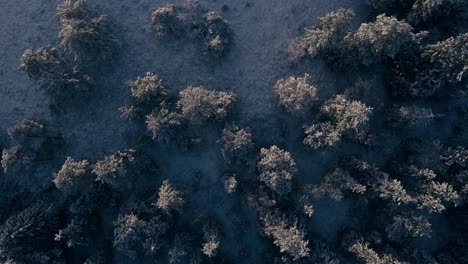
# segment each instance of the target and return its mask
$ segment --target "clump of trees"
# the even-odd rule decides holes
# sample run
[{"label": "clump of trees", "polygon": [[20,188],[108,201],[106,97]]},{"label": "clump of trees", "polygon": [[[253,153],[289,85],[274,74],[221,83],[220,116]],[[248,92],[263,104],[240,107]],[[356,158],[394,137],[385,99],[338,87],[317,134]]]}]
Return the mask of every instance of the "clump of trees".
[{"label": "clump of trees", "polygon": [[[457,36],[453,36],[434,44],[427,44],[429,32],[423,31],[416,33],[413,25],[396,17],[379,14],[373,22],[362,23],[356,31],[352,31],[351,26],[353,18],[353,11],[348,9],[341,9],[319,18],[319,25],[306,31],[305,35],[294,43],[293,47],[299,48],[292,50],[293,56],[298,57],[302,49],[310,58],[319,58],[336,70],[345,70],[356,69],[381,63],[388,68],[387,82],[392,94],[402,96],[429,97],[436,96],[464,88],[462,84],[466,77],[467,54],[466,43],[466,33]],[[418,10],[425,6],[430,9],[440,5],[453,5],[447,1],[414,1],[414,9]],[[391,9],[405,6],[399,1],[371,1],[371,5]],[[453,91],[446,91],[449,87]]]},{"label": "clump of trees", "polygon": [[161,245],[159,239],[167,232],[169,225],[157,214],[147,219],[133,212],[129,213],[124,213],[119,215],[115,223],[113,244],[116,249],[123,254],[134,260],[145,255],[153,255],[157,252]]},{"label": "clump of trees", "polygon": [[43,48],[33,49],[27,49],[22,55],[20,64],[19,69],[25,72],[31,78],[36,79],[45,78],[49,78],[55,74],[62,63],[60,54],[58,49],[51,46],[41,47]]},{"label": "clump of trees", "polygon": [[354,101],[348,100],[345,96],[341,95],[337,95],[337,96],[327,101],[321,108],[321,112],[328,116],[335,124],[337,129],[342,130],[355,129],[355,130],[359,129],[369,121],[369,117],[372,112],[372,108],[359,101]]},{"label": "clump of trees", "polygon": [[54,243],[54,229],[57,228],[58,220],[58,211],[53,205],[41,202],[38,202],[11,216],[0,226],[0,258],[2,262],[6,263],[10,260],[10,263],[38,263],[42,264],[51,263],[60,263],[61,260],[60,251]]},{"label": "clump of trees", "polygon": [[452,37],[434,44],[423,46],[411,53],[405,53],[401,56],[396,58],[394,65],[391,69],[393,73],[390,83],[394,93],[398,95],[428,98],[427,97],[441,96],[445,94],[455,94],[456,91],[465,89],[463,85],[467,78],[468,50],[465,45],[468,41],[468,34],[466,33],[455,37]]},{"label": "clump of trees", "polygon": [[422,34],[414,34],[412,26],[405,22],[401,21],[394,17],[389,17],[385,15],[379,15],[374,22],[368,23],[363,23],[356,32],[350,33],[346,38],[357,52],[361,61],[365,65],[370,65],[376,62],[385,60],[388,58],[393,59],[400,52],[413,46],[418,44]]},{"label": "clump of trees", "polygon": [[177,134],[184,125],[184,121],[181,115],[171,109],[170,96],[170,92],[159,77],[153,73],[148,72],[144,77],[139,77],[135,80],[129,82],[129,86],[131,95],[131,102],[120,108],[122,118],[137,121],[144,118],[147,127],[147,131],[155,142],[167,142]]},{"label": "clump of trees", "polygon": [[[338,92],[320,104],[316,103],[318,91],[307,74],[280,79],[273,88],[280,105],[292,114],[300,114],[306,120],[304,144],[315,149],[335,146],[343,139],[349,139],[342,147],[316,153],[296,164],[291,153],[274,145],[261,149],[257,160],[252,156],[256,151],[252,131],[247,127],[232,124],[229,116],[237,100],[235,94],[190,86],[173,97],[165,83],[153,72],[129,81],[130,102],[121,109],[122,117],[141,122],[139,128],[150,136],[137,138],[137,150],[127,149],[107,154],[96,161],[68,158],[55,159],[60,135],[51,130],[48,122],[40,117],[27,118],[7,131],[13,146],[1,141],[3,170],[0,175],[0,263],[65,263],[152,262],[187,263],[220,262],[319,263],[360,262],[372,264],[427,263],[467,263],[466,229],[463,225],[468,197],[468,150],[465,145],[467,134],[464,125],[467,114],[463,97],[458,98],[455,107],[451,98],[413,103],[388,97],[377,85],[359,84],[347,91],[337,87]],[[319,58],[338,70],[356,70],[362,74],[383,72],[375,81],[384,80],[391,94],[426,98],[443,95],[460,95],[466,82],[467,34],[415,33],[453,11],[444,9],[459,1],[408,0],[369,0],[374,7],[391,10],[353,29],[353,10],[341,9],[320,18],[319,25],[306,31],[305,36],[295,42],[296,57]],[[85,1],[67,1],[58,8],[64,50],[49,46],[25,51],[19,68],[43,85],[57,98],[88,89],[93,81],[88,76],[89,65],[109,60],[114,54],[110,47],[117,44],[106,18],[91,16]],[[164,180],[159,187],[155,162],[143,153],[174,155],[170,146],[158,146],[154,152],[146,146],[148,141],[167,142],[174,138],[189,141],[187,131],[203,132],[202,124],[218,120],[216,127],[224,126],[218,142],[224,163],[218,173],[219,160],[208,160],[220,177],[214,181],[201,178],[201,172],[205,157],[198,157],[202,150],[196,149],[176,162],[188,162],[181,170],[184,175],[197,166],[194,183]],[[202,40],[206,53],[221,57],[231,40],[229,27],[222,17],[201,7],[197,2],[191,1],[183,5],[170,5],[153,11],[152,17],[159,37],[188,35]],[[252,127],[262,145],[276,136],[290,148],[297,147],[297,124],[289,122],[278,129],[269,124]],[[250,246],[263,247],[264,239],[254,239],[250,211],[243,207],[246,200],[256,210],[261,232],[270,242],[265,249],[266,255],[254,252]],[[342,223],[317,221],[335,213],[335,206],[322,206],[330,200],[346,214]],[[444,127],[441,133],[415,128],[429,124],[436,117]],[[35,188],[24,188],[21,181],[40,174],[47,182],[36,184],[40,177],[34,177]],[[217,202],[225,208],[203,208],[206,201]],[[419,239],[429,240],[431,247],[418,244]],[[215,217],[219,217],[220,225],[208,225]],[[306,183],[318,176],[322,178],[319,183]],[[451,113],[447,122],[439,113]],[[335,231],[321,230],[325,224]],[[331,243],[319,241],[325,235]],[[308,174],[298,177],[300,169]],[[71,53],[75,59],[73,63],[68,57]],[[209,187],[210,195],[202,194]],[[152,180],[141,180],[150,175]],[[300,149],[290,149],[300,154]]]},{"label": "clump of trees", "polygon": [[111,27],[111,23],[108,17],[104,15],[93,18],[89,11],[86,0],[80,0],[76,2],[68,0],[58,6],[58,16],[60,28],[59,36],[61,40],[60,45],[68,52],[73,55],[77,63],[86,65],[111,60],[121,44],[113,33]]},{"label": "clump of trees", "polygon": [[226,176],[224,180],[224,185],[226,192],[230,194],[236,191],[236,190],[238,186],[238,181],[235,175],[231,175],[233,176]]},{"label": "clump of trees", "polygon": [[359,240],[354,242],[348,247],[348,251],[356,255],[357,258],[361,260],[365,263],[394,264],[400,264],[403,263],[390,254],[380,254],[370,247],[369,243],[361,240]]},{"label": "clump of trees", "polygon": [[409,21],[413,26],[424,29],[446,30],[447,33],[455,31],[454,30],[453,24],[457,24],[459,20],[463,20],[466,16],[468,11],[462,0],[411,0],[407,1],[395,0],[368,0],[369,5],[374,12],[375,13],[379,14],[383,13],[395,15]]},{"label": "clump of trees", "polygon": [[218,120],[220,121],[225,119],[230,111],[233,107],[236,101],[236,96],[231,92],[211,91],[201,87],[190,86],[179,93],[179,100],[177,101],[177,105],[180,110],[183,117],[192,123],[196,124],[200,124],[211,119]]},{"label": "clump of trees", "polygon": [[32,116],[32,117],[24,119],[13,127],[8,129],[8,133],[11,138],[21,143],[27,143],[33,141],[38,141],[40,142],[43,138],[47,136],[46,121],[40,116]]},{"label": "clump of trees", "polygon": [[407,15],[408,20],[413,24],[418,27],[422,28],[437,27],[439,23],[442,24],[442,29],[447,29],[450,23],[457,22],[457,19],[465,20],[468,14],[468,9],[465,3],[461,0],[447,0],[443,1],[431,0],[414,0],[416,1],[409,1],[413,3],[411,10]]},{"label": "clump of trees", "polygon": [[274,87],[274,91],[279,100],[279,104],[285,108],[288,112],[296,114],[302,114],[306,113],[311,108],[313,104],[316,99],[317,89],[316,87],[310,84],[310,75],[306,74],[305,73],[304,77],[294,77],[294,76],[284,79],[278,80]]},{"label": "clump of trees", "polygon": [[163,37],[169,35],[175,34],[179,34],[183,30],[182,25],[182,20],[183,18],[179,15],[182,11],[180,6],[170,5],[165,6],[157,8],[152,13],[152,21],[156,28],[156,33],[158,37]]},{"label": "clump of trees", "polygon": [[323,122],[315,124],[309,126],[305,126],[304,131],[306,136],[303,141],[304,144],[315,149],[318,149],[324,147],[328,147],[336,145],[341,139],[341,134],[340,130],[336,129],[330,122]]},{"label": "clump of trees", "polygon": [[[432,169],[418,169],[414,166],[409,167],[406,171],[411,177],[401,179],[392,177],[387,173],[382,171],[375,166],[361,161],[353,160],[347,164],[349,170],[337,169],[324,177],[321,184],[312,187],[308,190],[316,200],[324,195],[336,200],[340,200],[346,197],[357,200],[366,199],[366,204],[383,203],[387,205],[386,209],[379,213],[374,212],[376,218],[387,217],[383,224],[388,239],[393,242],[400,242],[419,237],[430,237],[432,225],[426,214],[440,214],[449,207],[458,206],[460,195],[450,183],[442,181]],[[351,177],[357,174],[358,177]]]},{"label": "clump of trees", "polygon": [[211,228],[207,227],[205,227],[203,239],[204,241],[201,249],[202,253],[210,258],[211,258],[217,255],[218,249],[220,245],[220,241],[218,232],[215,230]]},{"label": "clump of trees", "polygon": [[293,177],[297,172],[296,164],[290,153],[275,146],[271,146],[270,148],[262,148],[260,152],[260,159],[257,164],[257,168],[259,172],[259,180],[269,187],[273,191],[281,196],[285,196],[292,191],[292,181]]},{"label": "clump of trees", "polygon": [[350,9],[340,9],[319,18],[319,24],[315,27],[306,30],[306,32],[302,40],[300,40],[306,48],[307,54],[313,58],[319,58],[327,62],[335,68],[344,70],[354,66],[356,63],[356,53],[345,39],[345,38],[351,29],[351,23],[354,17],[354,11]]},{"label": "clump of trees", "polygon": [[[116,37],[113,35],[110,22],[107,16],[92,17],[88,8],[87,1],[83,0],[75,1],[68,0],[58,6],[58,17],[60,28],[59,36],[61,40],[60,49],[50,46],[34,49],[27,49],[21,57],[20,70],[24,71],[31,78],[39,82],[41,86],[48,94],[51,98],[51,105],[58,108],[66,106],[75,101],[77,95],[84,95],[91,91],[95,84],[94,78],[89,70],[94,66],[101,62],[108,61],[114,56],[120,44]],[[75,58],[72,62],[69,58],[69,53]]]},{"label": "clump of trees", "polygon": [[273,239],[273,243],[279,248],[281,253],[286,253],[291,256],[293,260],[297,260],[301,258],[309,256],[310,252],[308,245],[309,241],[305,239],[305,232],[295,224],[290,224],[284,216],[272,214],[265,214],[261,219],[264,225],[264,229],[263,230],[265,234]]},{"label": "clump of trees", "polygon": [[122,118],[133,120],[145,117],[155,110],[157,111],[163,108],[170,95],[169,91],[158,76],[148,71],[144,76],[131,81],[128,84],[132,99],[130,103],[120,108]]},{"label": "clump of trees", "polygon": [[150,132],[153,140],[157,142],[168,142],[170,138],[172,138],[176,135],[179,130],[183,125],[183,121],[181,115],[177,113],[171,111],[167,109],[162,109],[158,112],[154,112],[146,116],[146,122],[148,131]]},{"label": "clump of trees", "polygon": [[169,92],[167,88],[163,84],[162,80],[156,75],[152,73],[148,72],[144,77],[139,77],[135,80],[129,82],[129,85],[132,97],[138,102],[143,103],[147,102],[158,103],[164,102],[169,96]]},{"label": "clump of trees", "polygon": [[33,152],[23,147],[19,146],[15,146],[11,148],[4,149],[2,153],[2,166],[4,173],[16,173],[22,170],[30,170],[33,165],[34,159],[35,161],[36,156]]},{"label": "clump of trees", "polygon": [[232,40],[232,33],[227,21],[220,15],[214,11],[208,11],[205,16],[206,23],[205,25],[206,29],[203,30],[204,37],[203,40],[204,52],[210,56],[219,57],[223,56],[226,52],[231,44]]},{"label": "clump of trees", "polygon": [[308,126],[304,126],[306,136],[303,143],[315,149],[328,146],[334,146],[340,141],[342,134],[350,130],[355,132],[364,129],[370,118],[373,108],[359,101],[347,99],[344,95],[338,95],[326,101],[321,107],[320,112],[329,121],[322,122]]},{"label": "clump of trees", "polygon": [[207,10],[200,5],[197,1],[188,1],[182,5],[170,5],[158,8],[152,12],[152,22],[156,28],[157,36],[162,37],[171,35],[178,36],[186,36],[202,40],[203,49],[204,53],[213,57],[222,57],[227,51],[232,42],[232,32],[226,20],[215,11]]},{"label": "clump of trees", "polygon": [[223,129],[221,138],[220,142],[222,146],[222,154],[225,161],[231,164],[235,164],[239,165],[243,162],[247,162],[247,160],[253,148],[253,136],[249,128],[240,128],[234,124]]},{"label": "clump of trees", "polygon": [[148,72],[145,76],[141,77],[129,82],[131,98],[130,102],[119,108],[122,118],[131,120],[137,122],[146,126],[146,131],[153,141],[160,143],[168,143],[175,138],[180,139],[181,144],[186,144],[186,135],[181,133],[186,125],[186,120],[178,111],[171,97],[170,91],[163,82],[156,74]]},{"label": "clump of trees", "polygon": [[65,228],[59,229],[57,234],[55,234],[54,240],[56,241],[63,242],[70,248],[86,246],[89,242],[89,238],[92,237],[92,233],[96,230],[90,224],[87,216],[80,216],[71,220],[71,221]]},{"label": "clump of trees", "polygon": [[42,160],[53,159],[57,151],[61,146],[63,142],[61,134],[54,131],[43,117],[39,115],[35,115],[25,119],[8,129],[8,133],[14,144],[14,145],[8,148],[4,148],[2,152],[2,160],[1,162],[4,173],[8,176],[12,176],[14,181],[17,182],[27,183],[27,179],[31,179],[31,177],[22,177],[25,175],[32,176],[38,162]]},{"label": "clump of trees", "polygon": [[131,94],[131,102],[120,108],[122,118],[138,121],[144,120],[147,130],[153,141],[161,143],[167,143],[176,137],[180,145],[185,148],[197,141],[188,131],[184,131],[184,127],[191,125],[199,126],[205,122],[212,120],[221,121],[225,120],[232,109],[236,101],[235,93],[227,92],[213,91],[200,87],[189,86],[180,92],[178,100],[174,102],[169,90],[158,76],[152,73],[148,73],[143,77],[139,77],[135,80],[129,82],[129,86]]},{"label": "clump of trees", "polygon": [[20,70],[24,71],[31,78],[39,82],[41,86],[51,98],[52,105],[57,106],[65,105],[70,102],[75,95],[88,93],[94,86],[94,78],[89,74],[83,72],[83,71],[76,67],[68,65],[63,56],[57,49],[50,46],[44,47],[46,48],[30,49],[25,51],[21,58]]}]

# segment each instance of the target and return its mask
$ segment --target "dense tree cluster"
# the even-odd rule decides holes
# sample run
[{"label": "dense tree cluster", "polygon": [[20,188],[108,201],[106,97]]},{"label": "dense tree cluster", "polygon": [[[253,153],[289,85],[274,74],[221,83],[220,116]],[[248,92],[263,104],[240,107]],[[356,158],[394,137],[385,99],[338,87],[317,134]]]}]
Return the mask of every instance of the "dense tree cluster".
[{"label": "dense tree cluster", "polygon": [[178,134],[186,123],[181,114],[178,113],[174,102],[171,101],[171,95],[169,90],[158,76],[153,73],[149,72],[143,77],[139,77],[134,80],[129,82],[131,101],[125,105],[119,108],[122,118],[138,122],[144,121],[147,133],[150,135],[153,141],[161,143],[168,143],[174,138],[178,137]]},{"label": "dense tree cluster", "polygon": [[354,129],[358,129],[362,126],[369,120],[369,116],[372,112],[372,108],[367,106],[361,102],[357,101],[352,101],[341,95],[337,95],[337,96],[329,100],[321,107],[321,111],[331,119],[335,124],[337,129],[342,130]]},{"label": "dense tree cluster", "polygon": [[310,126],[304,126],[306,136],[303,142],[304,144],[316,149],[323,147],[332,146],[336,145],[340,141],[342,134],[351,130],[356,131],[362,130],[369,121],[372,108],[359,101],[351,100],[347,99],[344,95],[338,95],[326,101],[321,107],[320,111],[327,120]]},{"label": "dense tree cluster", "polygon": [[45,46],[47,47],[39,48],[34,50],[28,49],[24,52],[21,58],[21,63],[19,67],[21,70],[28,74],[29,77],[35,79],[43,78],[47,78],[52,75],[56,72],[61,63],[60,53],[57,49],[51,46]]},{"label": "dense tree cluster", "polygon": [[464,90],[463,84],[466,82],[466,74],[468,62],[468,49],[466,44],[468,40],[468,34],[466,33],[461,35],[421,47],[411,52],[407,52],[396,58],[394,65],[391,68],[393,75],[390,84],[395,94],[402,95],[420,97],[426,97],[441,96],[445,94],[453,94],[459,89]]},{"label": "dense tree cluster", "polygon": [[144,118],[146,116],[151,114],[154,109],[159,110],[164,107],[165,103],[170,95],[169,90],[164,85],[162,80],[156,75],[150,72],[147,72],[144,77],[139,77],[133,81],[129,81],[128,85],[129,87],[132,101],[128,104],[120,108],[122,118],[133,120]]},{"label": "dense tree cluster", "polygon": [[112,32],[110,22],[108,17],[103,15],[96,17],[91,16],[86,0],[80,0],[75,2],[68,0],[58,6],[58,17],[60,28],[59,36],[61,40],[60,45],[68,52],[74,56],[75,61],[81,64],[91,64],[97,62],[110,60],[119,47],[120,43]]},{"label": "dense tree cluster", "polygon": [[181,112],[182,116],[191,122],[197,124],[201,124],[201,123],[211,119],[218,120],[222,120],[226,118],[229,112],[233,107],[236,101],[236,97],[234,93],[228,92],[211,91],[201,87],[190,86],[179,93],[179,98],[177,105]]},{"label": "dense tree cluster", "polygon": [[208,90],[203,87],[199,87],[189,86],[180,92],[176,102],[163,82],[157,75],[148,72],[144,77],[139,77],[135,80],[129,82],[131,101],[127,104],[119,108],[122,118],[139,122],[143,119],[147,128],[147,132],[151,137],[153,141],[160,143],[168,143],[173,139],[178,139],[182,146],[190,145],[192,141],[196,141],[184,128],[190,125],[198,126],[208,121],[221,121],[225,120],[232,109],[236,101],[235,93]]},{"label": "dense tree cluster", "polygon": [[152,136],[152,139],[159,142],[165,142],[169,141],[169,139],[174,137],[181,126],[183,125],[181,115],[175,112],[171,112],[167,109],[162,109],[158,112],[153,112],[146,116],[146,122],[148,129]]},{"label": "dense tree cluster", "polygon": [[136,259],[138,256],[155,254],[159,248],[159,237],[165,233],[168,228],[168,224],[163,221],[160,217],[156,215],[149,219],[144,219],[133,213],[129,213],[125,214],[121,214],[115,223],[114,236],[114,241],[113,243],[116,249],[132,259]]},{"label": "dense tree cluster", "polygon": [[370,65],[380,60],[385,60],[387,57],[393,59],[399,52],[413,45],[418,41],[419,35],[414,34],[412,26],[403,21],[398,20],[394,17],[390,17],[383,15],[379,15],[374,22],[368,23],[364,23],[354,32],[346,36],[346,41],[348,41],[356,51],[361,61],[364,65]]},{"label": "dense tree cluster", "polygon": [[[120,43],[111,31],[111,24],[107,16],[92,17],[86,0],[73,1],[68,0],[58,6],[58,19],[60,28],[59,35],[61,49],[50,46],[34,49],[27,49],[23,54],[21,58],[21,63],[19,68],[26,73],[31,78],[39,82],[41,86],[51,96],[51,104],[55,107],[63,108],[73,102],[73,98],[78,95],[83,95],[92,90],[95,85],[94,75],[91,73],[90,69],[102,62],[111,60],[114,56],[120,45]],[[70,60],[70,55],[74,58]]]},{"label": "dense tree cluster", "polygon": [[29,49],[25,51],[21,59],[20,69],[28,74],[28,76],[38,81],[50,96],[52,105],[56,106],[60,106],[64,105],[70,101],[71,97],[90,91],[94,85],[94,80],[92,76],[82,71],[78,68],[64,61],[63,55],[55,48],[48,46],[49,47],[34,49],[36,50]]},{"label": "dense tree cluster", "polygon": [[252,151],[253,147],[253,136],[249,128],[240,128],[234,125],[235,126],[229,126],[223,129],[221,138],[220,142],[222,145],[222,154],[225,161],[229,163],[244,162],[248,162],[247,158]]},{"label": "dense tree cluster", "polygon": [[308,241],[304,239],[305,234],[296,225],[292,225],[288,224],[285,220],[278,216],[270,215],[266,215],[262,220],[265,226],[264,229],[265,234],[272,237],[276,246],[280,248],[280,252],[284,252],[292,256],[294,261],[295,260],[309,255]]},{"label": "dense tree cluster", "polygon": [[334,127],[330,122],[321,122],[323,123],[312,124],[314,125],[304,127],[306,136],[303,141],[304,144],[309,146],[315,149],[321,148],[322,147],[333,146],[339,142],[341,138],[341,132]]},{"label": "dense tree cluster", "polygon": [[320,22],[318,26],[306,30],[304,38],[298,41],[303,42],[308,55],[312,57],[317,57],[322,59],[337,68],[344,69],[352,67],[355,62],[356,58],[353,58],[354,52],[350,46],[350,43],[343,41],[350,29],[352,20],[354,16],[354,11],[349,9],[340,9],[335,12],[332,12],[323,17],[319,18]]},{"label": "dense tree cluster", "polygon": [[53,205],[39,202],[9,217],[2,225],[0,229],[0,253],[2,262],[12,261],[22,263],[60,263],[60,251],[54,243],[53,230],[57,223],[58,219],[57,209]]},{"label": "dense tree cluster", "polygon": [[374,12],[379,13],[384,13],[396,15],[409,21],[413,25],[419,28],[427,29],[431,28],[436,30],[440,29],[448,31],[446,32],[453,31],[456,27],[457,23],[466,18],[468,9],[462,0],[407,0],[403,1],[399,0],[368,0],[369,5]]},{"label": "dense tree cluster", "polygon": [[[449,37],[436,43],[427,43],[432,37],[427,30],[415,33],[414,25],[387,14],[379,14],[373,22],[363,23],[354,32],[351,27],[353,19],[353,11],[341,9],[321,17],[319,25],[307,30],[303,38],[296,41],[294,47],[292,56],[297,57],[298,52],[297,48],[304,50],[309,57],[322,59],[334,68],[341,71],[352,69],[357,69],[379,63],[388,67],[388,85],[394,94],[406,96],[427,97],[448,93],[448,87],[457,87],[464,90],[463,83],[466,79],[467,52],[466,43],[466,33]],[[448,3],[452,1],[415,1],[413,8],[420,10],[423,6],[437,10],[437,5],[457,6],[457,3]],[[394,8],[400,9],[404,5],[397,1],[370,1],[371,5],[379,9],[385,9],[390,10]],[[419,10],[412,14],[420,13]]]},{"label": "dense tree cluster", "polygon": [[2,158],[1,162],[3,170],[6,176],[10,176],[17,182],[27,182],[32,177],[27,177],[23,179],[24,174],[32,174],[40,161],[42,160],[53,159],[57,150],[61,147],[63,140],[61,134],[55,131],[42,116],[36,115],[25,119],[13,127],[8,129],[8,133],[13,142],[12,146],[8,148],[4,148],[2,152]]},{"label": "dense tree cluster", "polygon": [[[1,138],[0,203],[0,262],[49,264],[74,263],[98,264],[111,263],[326,263],[407,264],[468,263],[467,242],[468,168],[466,87],[468,66],[468,35],[456,20],[466,17],[468,6],[463,0],[368,0],[371,18],[358,22],[352,9],[339,9],[322,17],[289,47],[297,64],[306,59],[321,59],[336,72],[325,72],[323,79],[337,86],[320,90],[307,72],[317,72],[307,64],[288,71],[286,77],[271,83],[271,96],[275,96],[280,107],[271,113],[233,111],[242,94],[208,89],[210,84],[172,87],[151,71],[128,82],[128,103],[120,108],[121,117],[133,121],[124,141],[97,149],[95,153],[83,153],[80,148],[63,146],[65,137],[56,131],[54,115],[35,115],[25,119],[6,131],[7,137]],[[98,65],[112,60],[120,46],[108,17],[93,15],[85,0],[67,1],[58,6],[60,47],[48,46],[26,50],[21,58],[20,69],[46,89],[56,106],[66,98],[79,102],[75,96],[91,90],[100,71]],[[187,37],[202,40],[204,54],[220,58],[232,42],[232,33],[225,19],[217,13],[204,8],[195,0],[183,4],[160,7],[152,12],[151,20],[158,37]],[[322,80],[319,87],[328,87]]]}]

